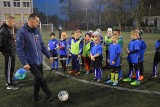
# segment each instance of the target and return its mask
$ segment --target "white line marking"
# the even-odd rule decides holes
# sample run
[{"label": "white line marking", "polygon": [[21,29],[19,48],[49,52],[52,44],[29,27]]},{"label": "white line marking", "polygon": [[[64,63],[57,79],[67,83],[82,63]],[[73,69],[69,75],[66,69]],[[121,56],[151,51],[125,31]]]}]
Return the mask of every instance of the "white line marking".
[{"label": "white line marking", "polygon": [[139,93],[152,94],[160,95],[160,92],[156,91],[141,90],[137,89],[132,89],[126,88],[115,86],[106,85],[98,83],[91,82],[89,81],[76,78],[69,75],[65,75],[64,73],[59,72],[55,72],[55,73],[64,77],[68,77],[67,78],[75,80],[81,82],[94,85],[97,86],[110,88],[124,91],[134,92]]}]

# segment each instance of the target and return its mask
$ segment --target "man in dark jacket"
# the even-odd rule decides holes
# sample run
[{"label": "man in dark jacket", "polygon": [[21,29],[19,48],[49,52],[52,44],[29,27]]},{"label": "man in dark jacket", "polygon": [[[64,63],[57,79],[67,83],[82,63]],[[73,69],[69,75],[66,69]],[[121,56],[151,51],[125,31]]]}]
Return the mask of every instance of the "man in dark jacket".
[{"label": "man in dark jacket", "polygon": [[[51,93],[43,76],[43,68],[42,64],[43,58],[42,59],[43,54],[51,61],[53,61],[53,57],[51,57],[47,49],[42,40],[42,37],[40,33],[36,27],[39,25],[39,19],[37,15],[33,14],[31,14],[28,19],[28,23],[25,23],[23,27],[17,32],[16,37],[16,46],[17,54],[19,58],[21,63],[26,70],[30,70],[33,75],[35,80],[34,87],[34,91],[32,99],[32,101],[42,102],[43,101],[51,102],[53,99],[52,93]],[[46,95],[46,96],[45,100],[40,97],[39,94],[40,89],[41,87],[43,91]]]},{"label": "man in dark jacket", "polygon": [[17,87],[15,87],[12,79],[15,66],[15,60],[16,50],[15,41],[14,32],[13,28],[14,30],[15,18],[12,16],[8,16],[6,20],[6,22],[4,22],[0,28],[0,50],[2,53],[5,59],[5,76],[7,81],[6,86],[7,84],[7,89],[15,90],[19,88]]}]

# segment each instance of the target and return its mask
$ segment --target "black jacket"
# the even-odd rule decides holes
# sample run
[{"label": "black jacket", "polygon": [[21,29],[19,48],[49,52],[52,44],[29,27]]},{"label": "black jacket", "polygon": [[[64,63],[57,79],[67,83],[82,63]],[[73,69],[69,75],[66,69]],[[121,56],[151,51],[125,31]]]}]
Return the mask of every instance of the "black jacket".
[{"label": "black jacket", "polygon": [[0,51],[1,51],[3,55],[15,56],[16,52],[15,38],[12,32],[12,29],[5,23],[4,22],[0,28]]}]

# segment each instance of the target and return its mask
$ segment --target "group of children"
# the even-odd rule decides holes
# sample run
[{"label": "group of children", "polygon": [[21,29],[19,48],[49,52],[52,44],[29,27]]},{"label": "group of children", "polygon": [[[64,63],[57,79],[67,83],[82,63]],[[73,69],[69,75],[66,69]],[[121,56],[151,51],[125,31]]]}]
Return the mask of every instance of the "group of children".
[{"label": "group of children", "polygon": [[[126,82],[130,81],[132,85],[138,85],[140,84],[140,80],[143,80],[143,69],[144,71],[143,65],[144,55],[146,47],[145,41],[143,40],[141,36],[143,32],[139,30],[135,30],[131,31],[131,40],[128,45],[126,52],[128,55],[127,59],[129,64],[129,70],[128,77],[123,79],[122,78],[122,66],[121,68],[122,62],[123,40],[120,29],[116,29],[112,32],[112,28],[108,28],[107,33],[105,36],[104,40],[100,33],[100,29],[98,29],[94,32],[90,31],[86,33],[84,38],[83,39],[81,30],[77,30],[71,34],[71,36],[69,39],[66,33],[62,31],[61,38],[59,41],[55,38],[55,34],[53,33],[50,34],[51,39],[48,43],[48,48],[50,52],[50,53],[54,59],[54,61],[52,64],[52,69],[50,70],[54,70],[54,69],[58,71],[58,54],[57,50],[59,50],[60,60],[62,67],[62,71],[66,71],[66,65],[68,65],[71,58],[71,71],[69,71],[69,74],[72,74],[76,76],[80,75],[80,66],[79,62],[82,57],[82,62],[84,62],[85,70],[86,74],[88,74],[92,71],[94,70],[95,76],[93,80],[95,82],[100,82],[102,79],[102,75],[103,49],[103,45],[104,45],[106,53],[106,64],[105,68],[109,68],[111,71],[109,78],[106,82],[106,84],[108,84],[117,85],[120,80],[122,80]],[[156,76],[156,68],[155,71],[150,77],[151,78],[155,78]],[[159,41],[157,44],[159,43],[157,51],[159,52],[160,45]],[[157,66],[158,63],[154,63],[154,67]],[[131,82],[132,81],[133,78],[135,81]],[[68,39],[68,41],[69,42],[65,41]]]}]

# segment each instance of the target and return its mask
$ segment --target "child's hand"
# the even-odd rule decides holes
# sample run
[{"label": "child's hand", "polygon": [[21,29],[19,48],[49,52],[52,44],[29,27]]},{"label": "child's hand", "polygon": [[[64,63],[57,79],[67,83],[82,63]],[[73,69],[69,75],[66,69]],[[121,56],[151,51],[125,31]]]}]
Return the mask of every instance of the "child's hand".
[{"label": "child's hand", "polygon": [[81,55],[78,55],[78,58],[81,58]]},{"label": "child's hand", "polygon": [[108,58],[107,62],[109,63],[110,61]]},{"label": "child's hand", "polygon": [[92,57],[92,61],[95,61],[95,59],[96,58]]},{"label": "child's hand", "polygon": [[114,60],[113,62],[112,60],[112,64],[115,64]]},{"label": "child's hand", "polygon": [[129,49],[127,47],[126,51],[129,55],[130,52]]}]

